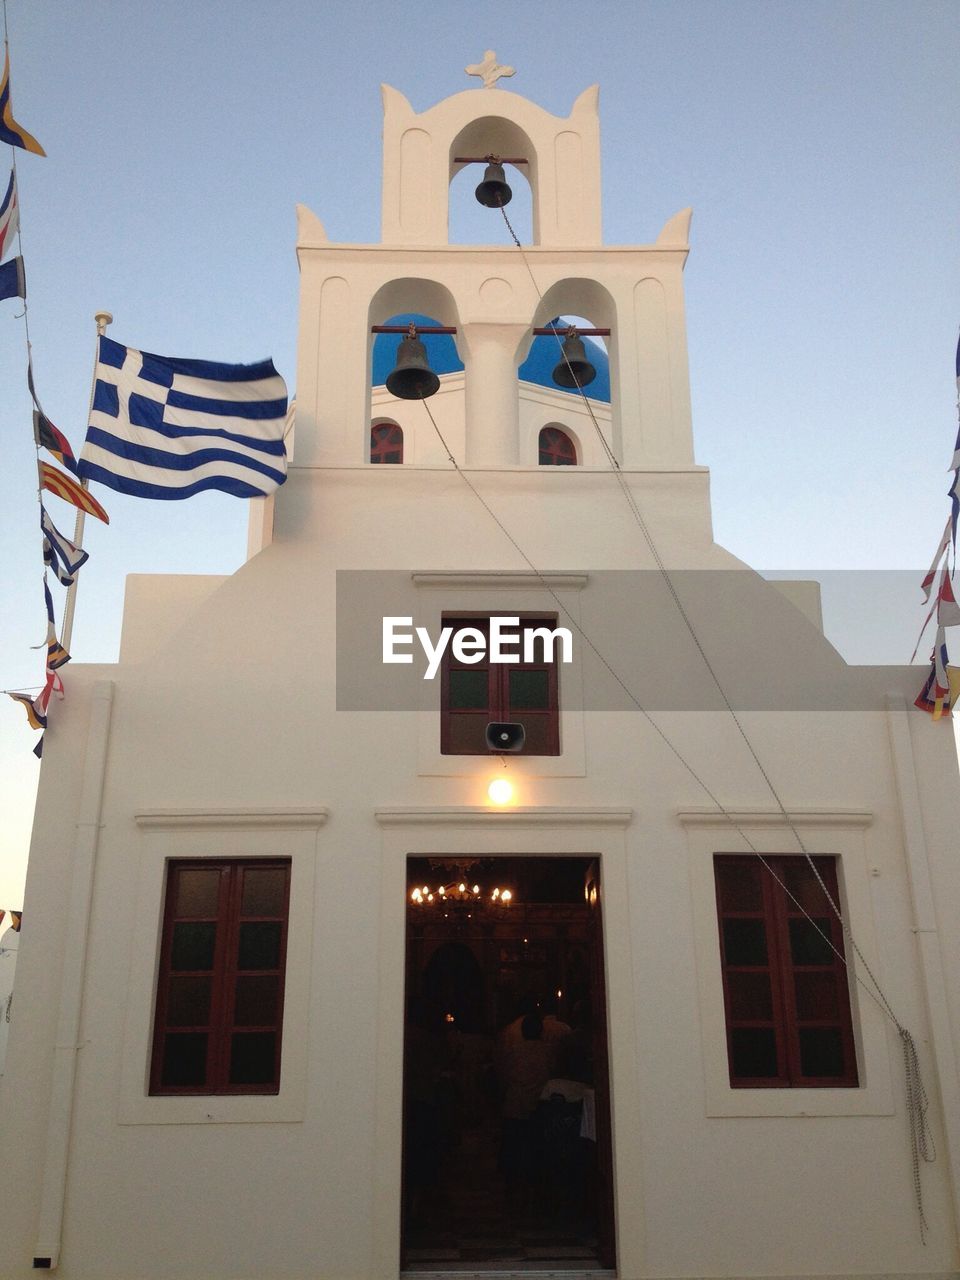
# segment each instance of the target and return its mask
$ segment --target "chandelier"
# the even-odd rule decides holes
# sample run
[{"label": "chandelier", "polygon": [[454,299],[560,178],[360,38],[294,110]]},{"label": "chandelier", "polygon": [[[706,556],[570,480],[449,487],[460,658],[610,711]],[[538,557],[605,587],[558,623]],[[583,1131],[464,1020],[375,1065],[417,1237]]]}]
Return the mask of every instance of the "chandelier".
[{"label": "chandelier", "polygon": [[430,859],[431,867],[439,872],[441,877],[433,885],[426,883],[412,887],[409,894],[409,903],[413,908],[453,910],[459,912],[473,909],[510,908],[514,895],[510,888],[498,885],[484,886],[474,880],[473,873],[480,859]]}]

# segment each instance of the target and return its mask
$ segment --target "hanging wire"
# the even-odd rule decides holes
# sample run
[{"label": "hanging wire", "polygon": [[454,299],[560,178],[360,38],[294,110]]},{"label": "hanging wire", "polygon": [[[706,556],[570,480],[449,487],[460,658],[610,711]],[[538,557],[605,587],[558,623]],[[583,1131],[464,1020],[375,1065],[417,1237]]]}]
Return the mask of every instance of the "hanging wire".
[{"label": "hanging wire", "polygon": [[[444,438],[425,399],[422,403],[451,464],[541,583],[587,645],[676,758],[785,893],[854,978],[857,984],[896,1027],[904,1050],[906,1106],[910,1126],[915,1195],[921,1241],[925,1246],[928,1227],[924,1212],[919,1161],[932,1162],[936,1154],[928,1119],[928,1100],[921,1073],[915,1041],[910,1031],[901,1023],[826,884],[734,708],[694,628],[636,500],[624,478],[620,464],[602,431],[591,403],[569,362],[558,330],[554,329],[555,339],[615,477],[673,601],[720,696],[785,823],[812,872],[844,935],[873,986],[869,986],[790,890],[736,820],[602,654],[457,463]],[[500,211],[508,231],[521,256],[539,300],[545,300],[523,247],[502,205]]]}]

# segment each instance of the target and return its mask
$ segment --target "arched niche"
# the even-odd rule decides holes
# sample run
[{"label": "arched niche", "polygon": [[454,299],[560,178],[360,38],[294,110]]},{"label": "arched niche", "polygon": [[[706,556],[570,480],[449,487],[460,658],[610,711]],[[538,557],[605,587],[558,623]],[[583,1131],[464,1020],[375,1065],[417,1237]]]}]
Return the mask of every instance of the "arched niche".
[{"label": "arched niche", "polygon": [[[456,189],[459,204],[465,195],[464,187],[470,185],[470,199],[483,176],[485,166],[478,164],[457,164],[455,156],[484,157],[489,155],[527,160],[526,165],[505,165],[505,178],[515,195],[507,209],[507,213],[521,240],[535,245],[540,243],[538,184],[539,171],[535,146],[526,132],[515,122],[505,118],[491,115],[472,120],[457,133],[449,147],[448,238],[450,225],[450,202]],[[476,209],[487,219],[469,219],[469,226],[490,226],[489,235],[482,239],[472,237],[456,243],[499,243],[507,233],[500,214],[496,209],[486,209],[477,204]],[[467,180],[458,177],[465,168],[469,171]]]}]

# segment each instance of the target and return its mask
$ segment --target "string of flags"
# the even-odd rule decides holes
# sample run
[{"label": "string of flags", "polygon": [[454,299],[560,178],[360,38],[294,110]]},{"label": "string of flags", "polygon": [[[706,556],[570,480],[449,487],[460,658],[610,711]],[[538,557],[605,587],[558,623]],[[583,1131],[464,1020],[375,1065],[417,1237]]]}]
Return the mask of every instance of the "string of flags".
[{"label": "string of flags", "polygon": [[[31,728],[42,730],[47,726],[51,699],[65,696],[60,670],[71,658],[59,637],[48,573],[70,592],[90,554],[79,545],[86,514],[109,524],[108,512],[88,490],[91,480],[123,493],[146,498],[183,499],[212,488],[244,498],[266,496],[286,480],[287,388],[270,359],[249,366],[163,357],[124,346],[106,337],[98,315],[99,337],[91,410],[85,445],[78,460],[67,438],[44,412],[35,387],[27,313],[26,278],[22,253],[4,262],[15,240],[20,245],[20,210],[16,166],[16,148],[44,156],[42,145],[13,118],[10,89],[9,50],[7,46],[0,90],[0,140],[11,146],[11,173],[0,208],[0,299],[22,298],[27,350],[27,384],[33,404],[33,429],[37,455],[46,632],[44,681],[38,692],[6,691],[24,709]],[[57,529],[43,503],[47,492],[71,504],[78,512],[73,540]],[[44,449],[59,466],[40,458]],[[42,755],[42,735],[33,752]]]},{"label": "string of flags", "polygon": [[21,930],[22,918],[22,912],[11,910],[6,910],[0,909],[0,926],[2,926],[5,916],[9,916],[10,922],[8,927],[18,934]]},{"label": "string of flags", "polygon": [[[63,682],[57,670],[69,661],[70,655],[58,639],[53,598],[49,588],[46,569],[52,567],[59,581],[64,582],[62,555],[78,568],[87,557],[57,530],[42,503],[43,488],[75,502],[69,487],[77,482],[39,458],[40,449],[45,448],[61,463],[76,471],[76,463],[68,441],[46,417],[37,398],[34,382],[27,319],[26,277],[22,253],[3,262],[16,240],[20,244],[20,205],[17,180],[16,148],[45,156],[42,146],[13,116],[11,95],[9,49],[5,47],[3,78],[0,82],[0,141],[11,146],[11,171],[0,208],[0,300],[19,297],[24,303],[24,317],[27,336],[27,383],[35,408],[33,416],[34,438],[38,454],[40,510],[44,563],[43,583],[47,620],[46,638],[39,647],[46,649],[44,682],[37,694],[10,691],[9,696],[24,707],[29,724],[36,729],[45,729],[51,697],[63,697]],[[10,912],[14,930],[20,930],[19,913]],[[42,737],[34,749],[37,756],[42,753]]]},{"label": "string of flags", "polygon": [[[949,664],[945,628],[960,625],[960,607],[954,594],[953,581],[956,565],[956,544],[958,520],[960,516],[960,428],[958,434],[951,467],[954,473],[948,495],[951,500],[951,511],[932,562],[921,583],[924,600],[930,606],[914,651],[915,656],[931,619],[936,615],[936,630],[930,670],[914,705],[937,719],[952,716],[952,709],[960,698],[960,668]],[[958,343],[956,362],[958,405],[960,410],[960,343]]]}]

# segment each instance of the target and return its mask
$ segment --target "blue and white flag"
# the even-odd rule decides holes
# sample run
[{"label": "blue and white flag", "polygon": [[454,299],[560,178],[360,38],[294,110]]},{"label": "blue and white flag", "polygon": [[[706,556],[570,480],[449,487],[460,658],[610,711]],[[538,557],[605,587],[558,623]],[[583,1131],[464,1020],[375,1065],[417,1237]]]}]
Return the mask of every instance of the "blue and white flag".
[{"label": "blue and white flag", "polygon": [[72,585],[78,571],[89,558],[89,553],[76,545],[57,530],[45,509],[41,506],[41,526],[43,537],[43,555],[45,563],[52,569],[61,583],[66,586]]},{"label": "blue and white flag", "polygon": [[286,479],[286,460],[283,436],[287,406],[286,386],[270,359],[253,365],[231,365],[191,359],[166,358],[132,349],[100,336],[94,397],[85,444],[79,459],[79,476],[131,495],[160,499],[184,499],[204,490],[218,489],[239,497],[259,497],[274,491]]}]

